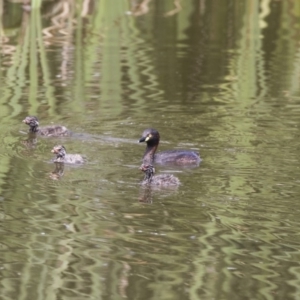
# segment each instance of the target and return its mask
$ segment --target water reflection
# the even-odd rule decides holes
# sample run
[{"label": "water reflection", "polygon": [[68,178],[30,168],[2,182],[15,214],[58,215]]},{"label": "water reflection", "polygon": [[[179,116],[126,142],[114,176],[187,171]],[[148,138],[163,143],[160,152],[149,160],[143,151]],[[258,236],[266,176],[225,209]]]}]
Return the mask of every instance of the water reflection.
[{"label": "water reflection", "polygon": [[56,162],[54,162],[55,166],[55,169],[50,173],[49,177],[54,180],[59,180],[64,174],[64,163]]},{"label": "water reflection", "polygon": [[[243,1],[150,1],[76,1],[44,1],[40,10],[34,7],[39,1],[32,1],[29,13],[25,12],[17,1],[0,2],[1,49],[0,172],[1,263],[2,297],[9,299],[129,298],[134,299],[297,299],[299,292],[298,238],[299,218],[299,103],[299,32],[297,24],[299,10],[296,1],[247,0]],[[172,190],[139,185],[141,177],[139,170],[143,149],[138,147],[134,138],[148,127],[158,128],[163,137],[160,149],[199,149],[204,160],[200,168],[172,170],[183,184]],[[45,124],[65,124],[76,133],[69,138],[38,138],[20,135],[20,121],[26,115],[38,115]],[[49,150],[56,144],[64,144],[71,153],[81,152],[88,157],[88,163],[78,168],[50,164]]]},{"label": "water reflection", "polygon": [[139,201],[140,202],[148,204],[152,204],[155,198],[158,196],[163,199],[165,197],[171,197],[175,195],[178,190],[178,186],[171,186],[163,187],[159,186],[145,185],[140,188],[138,197]]},{"label": "water reflection", "polygon": [[29,133],[27,139],[21,141],[22,145],[24,145],[24,146],[26,149],[31,150],[35,149],[37,144],[38,140],[35,133]]}]

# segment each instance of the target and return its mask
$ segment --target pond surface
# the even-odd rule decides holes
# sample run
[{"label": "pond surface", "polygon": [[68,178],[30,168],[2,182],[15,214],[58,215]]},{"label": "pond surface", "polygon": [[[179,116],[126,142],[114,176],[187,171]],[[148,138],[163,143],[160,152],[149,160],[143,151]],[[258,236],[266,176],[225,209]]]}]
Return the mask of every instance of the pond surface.
[{"label": "pond surface", "polygon": [[[2,4],[0,115],[0,251],[1,299],[219,299],[300,299],[300,189],[299,185],[300,67],[300,8],[296,1],[249,0],[241,1],[169,1],[44,1],[41,10],[24,11],[20,3],[7,1]],[[199,151],[203,160],[196,168],[156,166],[157,174],[172,173],[181,180],[179,188],[151,188],[140,186],[143,175],[139,170],[145,145],[137,143],[144,129],[149,127],[157,128],[161,136],[160,150],[189,149]],[[72,137],[29,139],[27,126],[21,122],[28,115],[38,115],[41,125],[62,124],[74,131]],[[51,150],[55,144],[63,144],[69,153],[80,153],[86,157],[87,163],[79,166],[65,165],[63,170],[57,170],[53,163]]]}]

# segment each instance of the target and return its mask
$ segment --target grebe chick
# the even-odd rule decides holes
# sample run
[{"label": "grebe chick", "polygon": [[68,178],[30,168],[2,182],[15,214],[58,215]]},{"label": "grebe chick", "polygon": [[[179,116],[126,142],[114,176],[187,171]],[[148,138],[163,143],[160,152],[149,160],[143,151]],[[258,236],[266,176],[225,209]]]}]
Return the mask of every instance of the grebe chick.
[{"label": "grebe chick", "polygon": [[79,154],[67,154],[66,151],[65,147],[61,145],[55,145],[51,151],[52,153],[56,154],[56,159],[54,159],[54,162],[64,163],[73,164],[81,164],[85,162],[83,157]]},{"label": "grebe chick", "polygon": [[164,186],[162,187],[172,186],[176,186],[180,185],[180,181],[178,178],[171,174],[166,174],[154,175],[155,171],[155,168],[150,164],[142,164],[140,168],[140,170],[144,172],[145,174],[144,179],[142,182],[143,185]]},{"label": "grebe chick", "polygon": [[161,164],[166,164],[187,165],[198,165],[201,160],[198,152],[187,150],[172,150],[156,153],[157,148],[159,144],[160,138],[159,132],[152,128],[144,130],[141,138],[140,138],[139,142],[146,142],[147,146],[143,157],[143,161],[150,165],[154,160],[154,163]]},{"label": "grebe chick", "polygon": [[58,125],[52,125],[39,128],[39,122],[37,117],[33,116],[27,116],[23,121],[23,123],[27,124],[30,128],[29,127],[29,132],[39,134],[43,136],[49,136],[47,137],[56,136],[68,136],[70,135],[70,131],[64,126]]}]

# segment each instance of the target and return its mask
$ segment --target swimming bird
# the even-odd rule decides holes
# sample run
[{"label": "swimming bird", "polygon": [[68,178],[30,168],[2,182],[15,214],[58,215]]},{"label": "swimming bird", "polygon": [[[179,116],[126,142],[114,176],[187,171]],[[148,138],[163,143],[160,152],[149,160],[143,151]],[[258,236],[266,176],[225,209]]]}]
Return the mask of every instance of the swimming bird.
[{"label": "swimming bird", "polygon": [[64,163],[71,164],[81,164],[85,162],[84,158],[79,154],[67,154],[66,152],[66,148],[62,145],[55,145],[51,151],[52,153],[56,154],[56,159],[55,157],[54,162]]},{"label": "swimming bird", "polygon": [[37,117],[35,116],[27,116],[23,121],[23,123],[27,124],[29,127],[29,132],[32,133],[38,134],[44,136],[52,137],[53,136],[68,136],[70,135],[70,131],[64,126],[58,125],[52,125],[39,128],[39,122]]},{"label": "swimming bird", "polygon": [[159,144],[160,138],[159,132],[155,129],[149,128],[143,131],[142,137],[139,140],[139,142],[146,142],[147,146],[143,157],[143,164],[152,164],[153,162],[159,164],[163,164],[188,165],[197,165],[200,163],[201,159],[198,153],[194,151],[188,150],[181,150],[177,149],[165,151],[160,152],[156,153]]},{"label": "swimming bird", "polygon": [[166,187],[169,186],[176,186],[180,185],[180,181],[178,178],[171,174],[164,174],[154,175],[155,173],[155,169],[153,165],[149,164],[142,164],[140,168],[140,170],[144,172],[145,174],[143,182],[142,180],[142,185],[149,185]]}]

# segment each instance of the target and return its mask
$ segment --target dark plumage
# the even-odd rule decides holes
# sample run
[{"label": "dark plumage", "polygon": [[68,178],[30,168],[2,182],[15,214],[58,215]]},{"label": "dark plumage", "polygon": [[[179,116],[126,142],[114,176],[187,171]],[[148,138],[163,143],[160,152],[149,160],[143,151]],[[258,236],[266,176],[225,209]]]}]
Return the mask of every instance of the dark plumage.
[{"label": "dark plumage", "polygon": [[176,186],[180,185],[180,181],[178,178],[171,174],[166,174],[154,175],[155,171],[155,168],[150,164],[148,165],[143,163],[139,169],[145,173],[144,179],[142,182],[143,185],[163,186],[165,187],[170,186]]},{"label": "dark plumage", "polygon": [[39,128],[39,122],[37,117],[33,116],[28,116],[22,121],[30,127],[29,130],[30,133],[34,133],[39,134],[43,136],[50,136],[48,137],[55,136],[66,136],[70,135],[70,131],[64,126],[58,125],[52,125]]},{"label": "dark plumage", "polygon": [[56,154],[56,159],[54,159],[54,162],[64,163],[73,164],[81,164],[85,162],[83,158],[80,154],[67,154],[66,151],[65,147],[61,145],[55,145],[51,151],[52,153]]},{"label": "dark plumage", "polygon": [[139,142],[146,142],[147,144],[145,152],[143,158],[143,163],[148,164],[152,164],[153,162],[159,164],[165,164],[188,165],[198,165],[201,161],[199,153],[189,150],[172,150],[155,153],[159,144],[160,138],[159,132],[155,129],[149,128],[144,131],[141,138],[140,138]]}]

